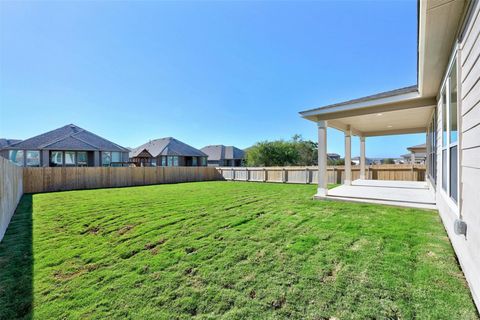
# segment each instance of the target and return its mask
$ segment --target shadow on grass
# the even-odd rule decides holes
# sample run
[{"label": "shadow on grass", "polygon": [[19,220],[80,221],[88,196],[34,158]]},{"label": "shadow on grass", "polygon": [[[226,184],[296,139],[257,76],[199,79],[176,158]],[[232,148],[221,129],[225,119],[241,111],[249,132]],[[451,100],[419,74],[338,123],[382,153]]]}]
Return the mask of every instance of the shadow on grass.
[{"label": "shadow on grass", "polygon": [[33,260],[32,237],[32,194],[25,194],[20,201],[10,223],[3,239],[0,243],[0,319],[32,319],[33,291]]}]

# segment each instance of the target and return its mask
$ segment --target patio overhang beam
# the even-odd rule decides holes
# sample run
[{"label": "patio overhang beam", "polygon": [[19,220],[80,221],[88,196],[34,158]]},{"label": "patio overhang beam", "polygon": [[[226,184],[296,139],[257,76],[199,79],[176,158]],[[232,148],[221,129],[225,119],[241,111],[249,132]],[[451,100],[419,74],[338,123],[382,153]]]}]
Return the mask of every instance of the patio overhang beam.
[{"label": "patio overhang beam", "polygon": [[365,136],[364,132],[361,131],[355,128],[345,124],[337,120],[329,120],[328,122],[328,126],[344,132],[346,132],[350,130],[351,134],[355,135],[356,136]]},{"label": "patio overhang beam", "polygon": [[435,97],[430,97],[426,98],[420,98],[397,101],[398,102],[391,102],[386,104],[382,103],[371,102],[370,105],[344,108],[341,107],[333,109],[325,110],[320,109],[313,113],[310,112],[305,114],[300,114],[305,118],[316,122],[322,120],[331,120],[348,117],[381,113],[393,111],[405,110],[424,107],[434,107],[437,103]]}]

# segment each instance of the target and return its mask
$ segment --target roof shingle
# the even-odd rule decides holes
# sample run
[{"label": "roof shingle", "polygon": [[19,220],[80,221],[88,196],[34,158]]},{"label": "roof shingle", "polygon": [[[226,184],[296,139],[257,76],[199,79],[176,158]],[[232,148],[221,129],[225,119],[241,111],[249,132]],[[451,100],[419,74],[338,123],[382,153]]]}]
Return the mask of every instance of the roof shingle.
[{"label": "roof shingle", "polygon": [[200,150],[208,155],[208,160],[212,160],[214,161],[228,159],[245,159],[245,152],[242,150],[233,146],[215,145],[211,145],[205,147]]},{"label": "roof shingle", "polygon": [[111,151],[128,152],[128,149],[125,148],[103,138],[79,127],[73,124],[69,124],[60,128],[38,135],[28,139],[11,144],[6,148],[11,149],[23,149],[40,150],[44,149],[51,150],[55,149],[60,150],[74,150],[107,151]]},{"label": "roof shingle", "polygon": [[174,138],[170,137],[165,137],[167,138],[156,139],[148,142],[138,147],[133,149],[130,153],[130,157],[135,157],[145,150],[149,152],[153,157],[157,157],[161,155],[166,156],[189,156],[206,157],[207,155],[201,151],[189,145]]}]

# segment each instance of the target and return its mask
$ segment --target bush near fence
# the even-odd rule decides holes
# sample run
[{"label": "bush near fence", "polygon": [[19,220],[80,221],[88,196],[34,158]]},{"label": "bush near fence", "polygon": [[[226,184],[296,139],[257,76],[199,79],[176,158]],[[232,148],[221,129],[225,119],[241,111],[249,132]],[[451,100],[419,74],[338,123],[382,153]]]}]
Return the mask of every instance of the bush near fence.
[{"label": "bush near fence", "polygon": [[[222,177],[227,180],[242,181],[273,182],[314,184],[318,183],[318,167],[221,167],[216,169],[218,169]],[[426,165],[413,165],[405,164],[403,165],[374,165],[366,166],[366,179],[379,180],[421,181],[425,181]],[[327,166],[328,183],[335,184],[339,184],[343,183],[345,174],[344,166]],[[360,179],[360,166],[352,166],[352,180]]]}]

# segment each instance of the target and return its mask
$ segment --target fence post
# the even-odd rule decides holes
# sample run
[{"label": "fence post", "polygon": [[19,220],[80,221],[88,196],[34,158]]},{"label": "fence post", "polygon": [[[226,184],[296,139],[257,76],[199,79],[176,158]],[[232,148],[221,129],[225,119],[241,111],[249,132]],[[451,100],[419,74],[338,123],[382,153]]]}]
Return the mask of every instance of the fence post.
[{"label": "fence post", "polygon": [[305,171],[305,183],[308,184],[309,182],[309,170],[306,166]]},{"label": "fence post", "polygon": [[247,182],[250,181],[250,176],[248,168],[249,167],[245,167],[246,171],[246,180]]},{"label": "fence post", "polygon": [[287,179],[287,173],[284,167],[282,169],[283,174],[282,175],[282,182],[285,183],[286,183]]},{"label": "fence post", "polygon": [[415,181],[414,170],[414,163],[412,163],[411,168],[411,180],[414,181]]},{"label": "fence post", "polygon": [[267,171],[265,167],[263,169],[264,174],[263,177],[263,182],[267,182]]},{"label": "fence post", "polygon": [[235,182],[236,176],[235,171],[233,168],[231,169],[232,173],[231,176],[233,177],[231,178],[233,182],[234,180]]}]

